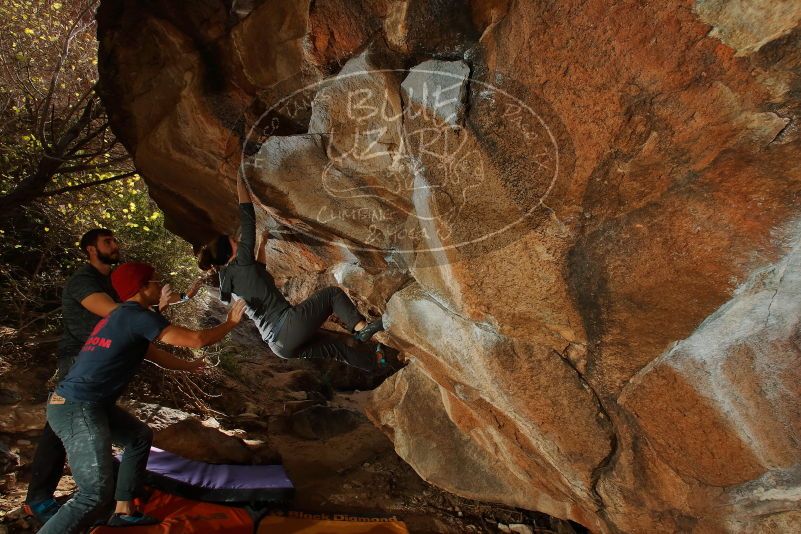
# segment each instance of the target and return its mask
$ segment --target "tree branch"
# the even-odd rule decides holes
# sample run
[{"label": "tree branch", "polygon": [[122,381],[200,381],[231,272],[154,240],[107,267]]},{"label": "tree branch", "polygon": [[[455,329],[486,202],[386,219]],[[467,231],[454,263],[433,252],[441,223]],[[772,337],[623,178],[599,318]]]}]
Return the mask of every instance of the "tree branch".
[{"label": "tree branch", "polygon": [[69,167],[65,167],[58,169],[58,174],[64,174],[85,171],[92,171],[110,167],[122,162],[126,161],[130,158],[126,155],[120,157],[114,158],[102,163],[92,164],[77,165]]},{"label": "tree branch", "polygon": [[31,320],[23,324],[21,324],[17,330],[18,333],[24,330],[36,322],[45,319],[62,310],[62,306],[59,306],[43,314],[37,316]]},{"label": "tree branch", "polygon": [[[68,156],[72,155],[85,146],[96,137],[105,131],[109,125],[108,121],[105,121],[102,125],[91,131],[80,141],[66,152],[65,155]],[[104,141],[101,145],[101,153],[104,153],[108,150],[103,150],[105,144]],[[78,156],[82,159],[86,156],[85,155]]]},{"label": "tree branch", "polygon": [[65,123],[70,121],[72,117],[84,100],[95,92],[95,89],[98,83],[95,83],[86,90],[75,103],[70,105],[64,120]]},{"label": "tree branch", "polygon": [[36,126],[36,130],[41,139],[45,138],[44,137],[45,118],[54,94],[57,82],[65,61],[68,55],[72,40],[89,26],[87,24],[80,28],[80,23],[83,16],[92,6],[96,2],[89,2],[82,12],[77,16],[68,31],[51,78],[47,93],[46,93],[43,107],[44,112]]},{"label": "tree branch", "polygon": [[67,130],[53,147],[51,151],[45,150],[37,164],[35,172],[26,178],[9,193],[0,197],[0,218],[7,218],[21,206],[42,195],[45,188],[50,182],[62,164],[64,152],[69,144],[73,142],[79,134],[91,121],[93,103],[90,99],[80,118],[71,126]]},{"label": "tree branch", "polygon": [[95,181],[62,188],[51,191],[45,192],[36,198],[42,198],[54,196],[65,193],[75,191],[102,184],[123,179],[138,174],[135,170],[123,174],[110,177]]}]

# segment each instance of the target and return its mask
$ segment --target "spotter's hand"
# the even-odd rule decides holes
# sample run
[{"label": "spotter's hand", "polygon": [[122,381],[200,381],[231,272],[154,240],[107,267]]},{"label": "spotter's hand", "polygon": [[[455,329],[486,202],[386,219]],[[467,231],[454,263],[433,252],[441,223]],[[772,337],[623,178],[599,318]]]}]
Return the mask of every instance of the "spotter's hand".
[{"label": "spotter's hand", "polygon": [[180,295],[172,290],[171,286],[169,284],[165,284],[162,288],[158,306],[159,310],[164,310],[168,306],[180,300]]},{"label": "spotter's hand", "polygon": [[227,320],[229,322],[236,323],[240,322],[244,313],[245,308],[246,304],[244,299],[239,299],[234,302],[229,310]]},{"label": "spotter's hand", "polygon": [[192,365],[186,370],[192,372],[201,373],[208,368],[206,362],[204,358],[200,358],[191,362]]}]

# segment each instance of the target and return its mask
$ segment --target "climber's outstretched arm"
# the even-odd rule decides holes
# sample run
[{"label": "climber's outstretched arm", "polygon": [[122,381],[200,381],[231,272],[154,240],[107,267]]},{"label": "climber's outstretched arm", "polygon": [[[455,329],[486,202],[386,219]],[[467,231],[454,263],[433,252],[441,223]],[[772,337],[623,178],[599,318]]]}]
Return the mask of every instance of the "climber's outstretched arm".
[{"label": "climber's outstretched arm", "polygon": [[241,233],[239,243],[237,250],[237,261],[242,265],[247,265],[255,262],[256,224],[255,210],[252,202],[252,198],[247,184],[241,174],[238,174],[237,181],[237,187],[238,191]]},{"label": "climber's outstretched arm", "polygon": [[240,204],[252,203],[252,198],[248,186],[245,181],[240,171],[237,174],[237,184],[238,200]]}]

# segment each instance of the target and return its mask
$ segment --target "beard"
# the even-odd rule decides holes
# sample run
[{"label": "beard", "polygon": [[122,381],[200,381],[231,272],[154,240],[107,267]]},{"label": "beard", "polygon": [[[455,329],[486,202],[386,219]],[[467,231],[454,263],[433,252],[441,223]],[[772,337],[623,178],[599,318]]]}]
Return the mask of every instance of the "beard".
[{"label": "beard", "polygon": [[98,260],[103,263],[107,265],[114,265],[119,263],[120,257],[119,252],[114,252],[109,254],[105,254],[98,251],[97,256]]}]

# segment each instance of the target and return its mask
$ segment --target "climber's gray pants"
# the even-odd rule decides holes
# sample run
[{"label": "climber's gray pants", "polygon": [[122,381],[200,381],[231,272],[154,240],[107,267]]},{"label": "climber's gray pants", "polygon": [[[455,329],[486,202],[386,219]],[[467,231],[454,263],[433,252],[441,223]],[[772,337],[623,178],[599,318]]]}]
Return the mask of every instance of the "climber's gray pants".
[{"label": "climber's gray pants", "polygon": [[288,309],[285,316],[280,319],[281,325],[278,331],[272,333],[273,340],[266,340],[274,353],[283,358],[295,358],[336,360],[361,369],[369,371],[374,368],[375,357],[373,351],[373,344],[360,343],[345,336],[329,334],[320,334],[319,329],[332,313],[343,321],[348,331],[353,332],[355,325],[364,319],[346,294],[339,287],[328,287],[317,292],[301,303]]}]

